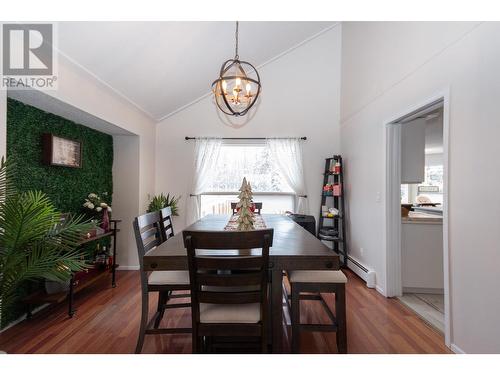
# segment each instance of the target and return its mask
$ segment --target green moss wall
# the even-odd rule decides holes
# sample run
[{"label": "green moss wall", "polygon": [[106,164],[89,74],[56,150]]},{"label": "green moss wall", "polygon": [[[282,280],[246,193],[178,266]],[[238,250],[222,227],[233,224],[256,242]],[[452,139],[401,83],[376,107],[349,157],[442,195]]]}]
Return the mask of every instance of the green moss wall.
[{"label": "green moss wall", "polygon": [[[83,213],[82,205],[85,198],[90,192],[100,193],[107,192],[112,198],[112,189],[113,140],[111,136],[89,128],[14,100],[8,98],[7,109],[7,157],[15,161],[17,171],[16,176],[16,187],[22,191],[31,190],[40,190],[44,192],[50,197],[57,208],[64,212]],[[73,168],[42,165],[42,133],[52,133],[59,136],[80,141],[82,145],[82,168]]]},{"label": "green moss wall", "polygon": [[[113,186],[112,182],[113,142],[112,136],[97,131],[55,115],[8,98],[7,109],[7,157],[14,160],[16,165],[15,182],[17,188],[22,191],[33,190],[40,190],[46,193],[61,212],[84,213],[82,205],[87,195],[91,192],[99,193],[108,192],[111,204]],[[59,136],[80,141],[82,145],[82,168],[73,168],[42,165],[42,133],[52,133]],[[0,327],[4,326],[16,319],[26,311],[23,303],[19,303],[10,311],[3,312]],[[21,296],[27,295],[29,285],[32,290],[38,287],[36,283],[26,283],[19,292]],[[91,251],[91,247],[97,243],[90,243],[87,248],[81,251]],[[109,239],[102,239],[101,244],[109,245]]]}]

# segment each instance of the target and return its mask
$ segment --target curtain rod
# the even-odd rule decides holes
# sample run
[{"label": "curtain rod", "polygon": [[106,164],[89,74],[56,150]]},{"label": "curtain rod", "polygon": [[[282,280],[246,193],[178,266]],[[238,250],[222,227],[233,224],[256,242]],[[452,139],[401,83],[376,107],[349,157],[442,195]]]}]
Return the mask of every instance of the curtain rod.
[{"label": "curtain rod", "polygon": [[[189,194],[190,197],[194,197],[204,195],[237,195],[240,193],[238,192],[219,192],[215,193],[211,193],[213,194],[208,193],[194,194]],[[298,197],[302,198],[306,198],[309,196],[305,195],[297,195],[292,193],[288,194],[278,194],[271,192],[272,193],[258,192],[253,192],[253,195],[257,196],[262,195],[282,195],[280,196],[289,195],[295,195]]]},{"label": "curtain rod", "polygon": [[[281,137],[283,138],[277,137],[272,137],[268,138],[264,137],[223,137],[219,139],[226,140],[257,140],[276,139],[285,139],[294,138],[292,137],[287,138],[285,137]],[[187,136],[186,135],[185,140],[191,140],[200,139],[200,137],[191,137]],[[299,137],[300,140],[307,140],[307,137]]]}]

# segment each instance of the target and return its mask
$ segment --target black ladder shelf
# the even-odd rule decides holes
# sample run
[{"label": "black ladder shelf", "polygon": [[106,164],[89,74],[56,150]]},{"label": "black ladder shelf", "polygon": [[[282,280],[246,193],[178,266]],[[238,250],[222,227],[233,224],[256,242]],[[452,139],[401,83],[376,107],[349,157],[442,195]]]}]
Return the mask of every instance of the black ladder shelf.
[{"label": "black ladder shelf", "polygon": [[[348,258],[347,251],[346,234],[344,218],[345,207],[344,202],[343,166],[341,155],[334,155],[333,158],[326,158],[323,183],[323,188],[328,184],[339,185],[339,194],[335,194],[331,191],[326,191],[322,190],[322,196],[320,210],[318,230],[317,236],[320,240],[332,243],[332,250],[339,254],[342,267],[346,267]],[[330,218],[326,216],[324,208],[336,208],[340,213]],[[340,173],[334,173],[334,167],[337,162],[340,163]]]}]

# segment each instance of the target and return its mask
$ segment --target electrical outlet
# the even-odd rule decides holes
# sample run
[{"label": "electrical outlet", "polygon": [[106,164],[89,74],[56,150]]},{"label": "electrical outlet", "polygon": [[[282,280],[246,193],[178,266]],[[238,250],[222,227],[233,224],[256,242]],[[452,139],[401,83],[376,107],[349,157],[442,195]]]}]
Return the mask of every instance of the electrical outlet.
[{"label": "electrical outlet", "polygon": [[360,254],[363,255],[364,254],[364,250],[361,246],[360,250]]},{"label": "electrical outlet", "polygon": [[379,203],[381,202],[381,192],[377,192],[376,195],[376,202]]}]

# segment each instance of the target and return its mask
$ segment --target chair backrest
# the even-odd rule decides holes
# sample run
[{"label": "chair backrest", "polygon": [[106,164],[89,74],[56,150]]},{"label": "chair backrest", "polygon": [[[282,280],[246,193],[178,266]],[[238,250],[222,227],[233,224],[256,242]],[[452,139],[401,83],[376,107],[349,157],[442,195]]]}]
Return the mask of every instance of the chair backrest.
[{"label": "chair backrest", "polygon": [[[261,214],[262,206],[262,202],[254,202],[255,208],[255,213],[260,214]],[[231,202],[231,207],[233,215],[237,214],[237,202]]]},{"label": "chair backrest", "polygon": [[133,224],[140,263],[142,267],[142,259],[145,253],[163,242],[161,231],[161,219],[159,211],[152,212],[142,215],[135,218]]},{"label": "chair backrest", "polygon": [[222,304],[236,304],[261,303],[261,318],[264,323],[267,316],[267,307],[269,252],[273,239],[273,228],[264,230],[246,231],[183,231],[184,244],[187,250],[190,277],[193,324],[200,323],[199,308],[199,303]]},{"label": "chair backrest", "polygon": [[161,219],[160,224],[161,232],[163,237],[163,241],[165,241],[174,236],[173,224],[172,217],[172,212],[170,207],[166,207],[160,210],[160,217]]}]

